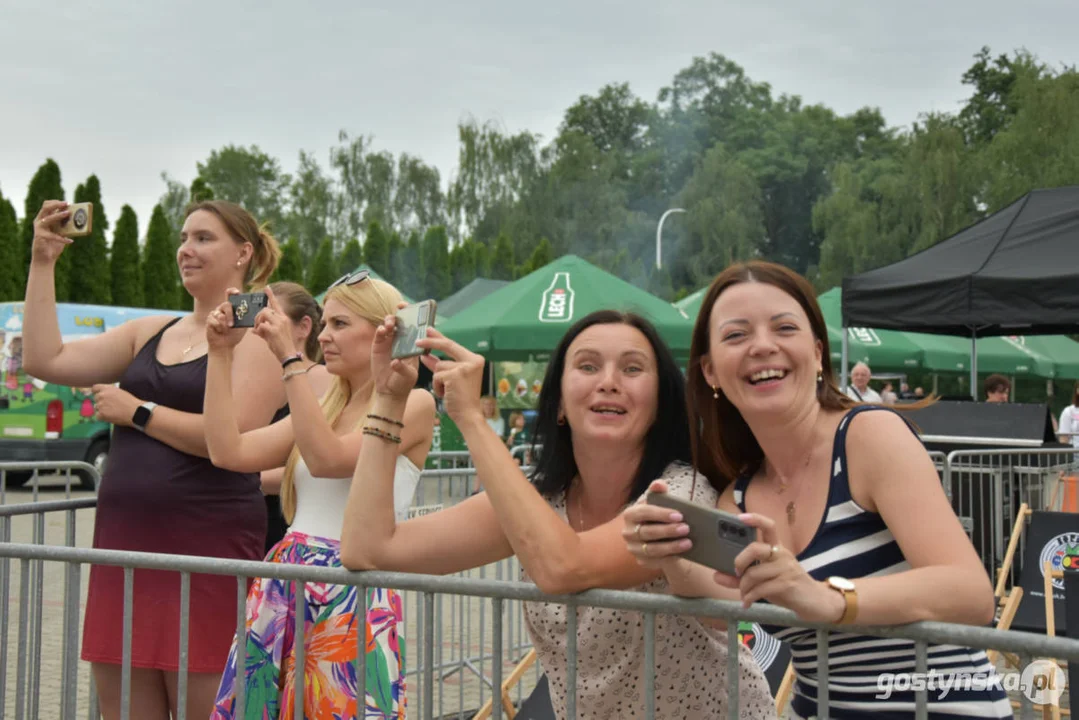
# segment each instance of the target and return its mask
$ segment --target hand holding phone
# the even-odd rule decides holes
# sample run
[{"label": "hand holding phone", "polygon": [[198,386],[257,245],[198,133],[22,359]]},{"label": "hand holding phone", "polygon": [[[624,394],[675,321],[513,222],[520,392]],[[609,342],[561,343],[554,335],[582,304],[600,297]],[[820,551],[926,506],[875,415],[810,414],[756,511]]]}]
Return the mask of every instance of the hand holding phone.
[{"label": "hand holding phone", "polygon": [[86,236],[92,232],[92,224],[93,204],[89,202],[75,203],[69,206],[69,214],[67,220],[57,229],[57,233],[65,237],[72,238]]},{"label": "hand holding phone", "polygon": [[254,326],[255,318],[262,309],[266,307],[268,302],[266,293],[241,293],[229,296],[229,301],[232,306],[234,328],[249,328]]},{"label": "hand holding phone", "polygon": [[397,311],[395,333],[391,354],[391,358],[398,359],[418,356],[428,352],[416,346],[416,341],[427,336],[427,329],[434,326],[436,304],[435,300],[426,300],[404,307]]},{"label": "hand holding phone", "polygon": [[682,514],[683,520],[689,527],[688,539],[692,542],[692,547],[681,555],[687,559],[730,575],[735,575],[735,558],[757,538],[756,529],[745,524],[735,515],[678,498],[666,493],[649,492],[645,501],[649,504],[670,508]]}]

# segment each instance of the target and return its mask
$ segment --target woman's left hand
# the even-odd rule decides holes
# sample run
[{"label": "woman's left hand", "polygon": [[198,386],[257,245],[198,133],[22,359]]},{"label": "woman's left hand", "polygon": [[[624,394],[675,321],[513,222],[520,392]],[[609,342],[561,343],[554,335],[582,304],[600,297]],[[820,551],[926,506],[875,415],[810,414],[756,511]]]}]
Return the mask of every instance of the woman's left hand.
[{"label": "woman's left hand", "polygon": [[738,516],[746,525],[758,528],[758,540],[747,547],[736,557],[735,566],[738,578],[719,572],[715,574],[715,582],[723,587],[740,590],[744,608],[761,599],[795,612],[803,620],[811,622],[837,622],[842,616],[845,602],[839,593],[811,577],[802,567],[792,552],[780,545],[774,521],[767,517],[752,512]]},{"label": "woman's left hand", "polygon": [[[392,358],[392,350],[395,336],[396,320],[395,315],[388,315],[376,329],[372,343],[371,356],[371,369],[375,392],[380,395],[406,400],[418,379],[418,362],[414,359]],[[400,307],[405,307],[403,302]]]},{"label": "woman's left hand", "polygon": [[271,290],[268,286],[265,290],[267,297],[267,307],[261,310],[255,318],[253,333],[264,340],[277,358],[282,362],[289,357],[297,354],[292,335],[293,329],[289,317],[282,309]]},{"label": "woman's left hand", "polygon": [[92,385],[93,401],[95,408],[95,417],[99,420],[120,426],[131,426],[135,412],[140,405],[140,401],[129,393],[114,385],[107,384]]}]

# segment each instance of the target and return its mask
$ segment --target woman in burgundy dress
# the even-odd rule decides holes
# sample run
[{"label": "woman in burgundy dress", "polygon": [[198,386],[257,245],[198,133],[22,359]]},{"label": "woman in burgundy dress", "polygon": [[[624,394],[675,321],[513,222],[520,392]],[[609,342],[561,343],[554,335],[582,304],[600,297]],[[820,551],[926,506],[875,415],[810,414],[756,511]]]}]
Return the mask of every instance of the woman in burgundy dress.
[{"label": "woman in burgundy dress", "polygon": [[[206,373],[205,316],[225,298],[229,288],[264,285],[281,256],[276,241],[241,207],[222,201],[203,202],[188,208],[176,257],[184,288],[194,299],[194,312],[179,319],[161,316],[134,319],[95,337],[65,344],[58,327],[54,275],[56,260],[71,241],[55,232],[70,214],[67,202],[46,200],[35,220],[31,263],[25,299],[24,366],[29,375],[71,387],[92,386],[98,417],[115,425],[109,461],[99,490],[94,539],[95,548],[261,560],[267,517],[257,475],[219,470],[209,462],[201,417]],[[133,581],[131,656],[131,718],[165,720],[176,713],[180,639],[180,577],[178,572],[135,570]],[[190,606],[187,711],[189,717],[209,717],[235,629],[237,587],[233,577],[192,575],[190,585]],[[91,663],[102,712],[106,720],[120,717],[124,585],[122,569],[94,566],[91,570],[81,658]],[[241,427],[250,429],[266,425],[285,400],[280,363],[257,337],[245,337],[236,348],[233,379]]]}]

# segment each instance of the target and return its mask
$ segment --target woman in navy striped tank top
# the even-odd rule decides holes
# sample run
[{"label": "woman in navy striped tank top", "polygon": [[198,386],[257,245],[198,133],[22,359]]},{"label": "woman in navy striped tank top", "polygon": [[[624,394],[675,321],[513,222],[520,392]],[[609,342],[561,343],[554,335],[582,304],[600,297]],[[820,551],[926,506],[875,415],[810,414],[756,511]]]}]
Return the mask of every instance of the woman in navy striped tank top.
[{"label": "woman in navy striped tank top", "polygon": [[[927,620],[982,625],[992,622],[995,606],[990,580],[945,496],[935,468],[915,432],[899,413],[883,407],[855,403],[840,391],[832,374],[826,327],[809,283],[788,269],[771,263],[753,262],[730,267],[714,279],[695,325],[687,382],[689,410],[696,468],[721,494],[718,506],[759,529],[759,538],[737,558],[738,577],[727,576],[677,557],[689,547],[686,525],[670,521],[663,509],[639,503],[625,512],[626,543],[642,562],[663,568],[677,594],[771,603],[791,609],[804,621],[887,626]],[[831,632],[827,651],[830,717],[914,717],[915,692],[894,690],[885,698],[880,683],[886,673],[915,673],[914,642]],[[764,628],[791,645],[797,681],[791,708],[799,718],[817,715],[818,664],[815,631],[796,628]],[[929,717],[1012,718],[1011,705],[999,684],[990,688],[928,692]],[[983,651],[946,645],[930,645],[927,665],[934,674],[992,677],[992,669]],[[656,482],[649,492],[666,492],[665,484]]]}]

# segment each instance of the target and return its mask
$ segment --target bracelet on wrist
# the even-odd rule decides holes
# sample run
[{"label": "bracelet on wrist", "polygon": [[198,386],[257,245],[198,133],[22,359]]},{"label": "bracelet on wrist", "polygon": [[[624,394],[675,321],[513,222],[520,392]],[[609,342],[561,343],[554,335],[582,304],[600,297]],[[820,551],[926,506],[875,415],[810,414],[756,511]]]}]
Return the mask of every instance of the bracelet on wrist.
[{"label": "bracelet on wrist", "polygon": [[307,374],[307,369],[293,369],[287,371],[282,374],[282,380],[286,381],[293,377]]},{"label": "bracelet on wrist", "polygon": [[400,437],[373,427],[365,425],[362,429],[362,434],[375,437],[397,444],[401,444],[401,439]]},{"label": "bracelet on wrist", "polygon": [[368,413],[367,418],[380,421],[385,422],[400,428],[403,428],[404,426],[403,422],[390,418],[378,415],[372,413]]},{"label": "bracelet on wrist", "polygon": [[282,368],[286,368],[291,364],[298,362],[302,362],[303,358],[302,354],[298,352],[294,354],[289,356],[282,361]]}]

